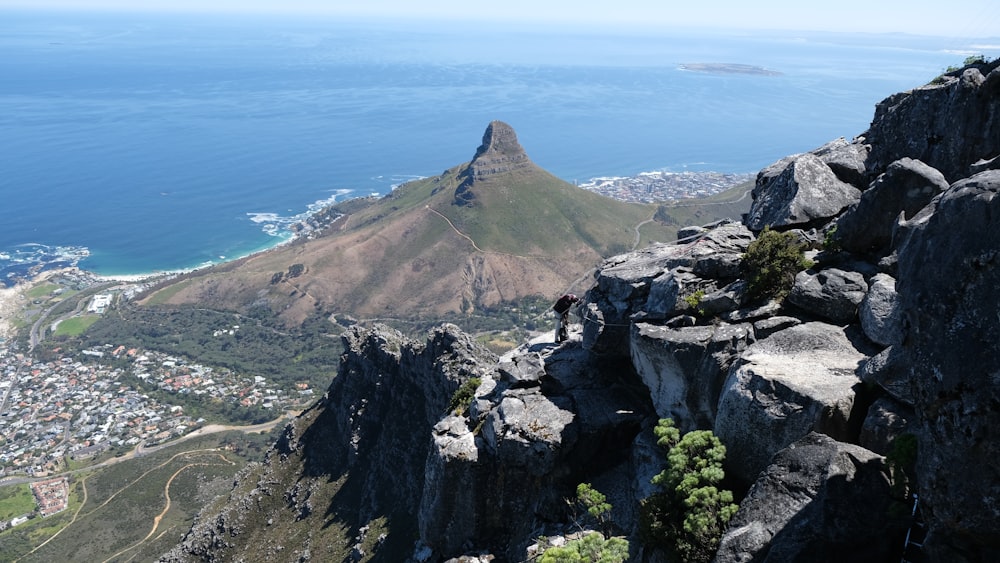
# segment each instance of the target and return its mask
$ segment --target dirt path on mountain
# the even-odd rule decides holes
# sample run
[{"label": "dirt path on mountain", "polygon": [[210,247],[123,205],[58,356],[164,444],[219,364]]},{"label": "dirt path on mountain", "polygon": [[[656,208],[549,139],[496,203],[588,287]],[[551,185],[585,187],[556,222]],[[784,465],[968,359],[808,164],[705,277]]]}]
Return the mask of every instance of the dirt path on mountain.
[{"label": "dirt path on mountain", "polygon": [[445,220],[455,233],[469,241],[472,246],[476,250],[480,252],[485,252],[483,249],[479,248],[473,239],[459,230],[449,218],[443,214],[427,205],[425,205],[425,208]]},{"label": "dirt path on mountain", "polygon": [[[201,466],[212,466],[225,465],[222,463],[194,462],[183,466],[175,471],[166,482],[164,486],[164,491],[165,505],[162,511],[158,515],[154,517],[152,529],[149,532],[142,540],[114,554],[106,559],[103,563],[110,561],[129,551],[136,549],[151,539],[156,533],[163,518],[167,514],[171,507],[170,487],[175,478],[182,472],[192,467]],[[177,456],[204,450],[192,450],[192,452],[183,452],[175,455],[158,468],[175,459]],[[226,464],[235,465],[233,462],[225,458],[221,453],[217,453],[218,457]]]}]

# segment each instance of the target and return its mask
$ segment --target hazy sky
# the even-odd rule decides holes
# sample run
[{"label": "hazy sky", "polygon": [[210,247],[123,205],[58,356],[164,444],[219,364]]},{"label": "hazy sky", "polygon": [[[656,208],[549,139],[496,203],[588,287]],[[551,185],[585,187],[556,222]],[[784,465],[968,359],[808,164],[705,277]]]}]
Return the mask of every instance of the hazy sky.
[{"label": "hazy sky", "polygon": [[687,26],[732,28],[894,32],[956,37],[1000,37],[1000,3],[995,0],[839,0],[835,2],[814,2],[803,0],[509,0],[481,2],[477,0],[0,0],[0,8],[111,10],[317,13],[343,16],[390,17],[549,23]]}]

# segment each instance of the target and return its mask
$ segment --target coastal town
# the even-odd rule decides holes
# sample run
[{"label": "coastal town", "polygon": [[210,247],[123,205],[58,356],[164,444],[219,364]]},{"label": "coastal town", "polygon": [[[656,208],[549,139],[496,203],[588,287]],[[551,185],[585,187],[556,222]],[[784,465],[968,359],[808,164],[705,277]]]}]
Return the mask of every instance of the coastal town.
[{"label": "coastal town", "polygon": [[653,171],[627,177],[599,177],[578,185],[580,187],[618,200],[639,203],[654,203],[708,197],[722,192],[742,184],[753,181],[755,175],[746,173],[687,172]]}]

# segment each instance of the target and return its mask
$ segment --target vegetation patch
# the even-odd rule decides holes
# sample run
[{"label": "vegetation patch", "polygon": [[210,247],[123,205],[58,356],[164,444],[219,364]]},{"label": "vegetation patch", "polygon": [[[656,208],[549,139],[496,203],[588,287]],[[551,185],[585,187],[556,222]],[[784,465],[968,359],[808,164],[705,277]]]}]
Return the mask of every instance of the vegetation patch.
[{"label": "vegetation patch", "polygon": [[36,509],[36,504],[28,484],[22,484],[3,487],[0,487],[0,522],[6,522],[16,517],[31,514]]},{"label": "vegetation patch", "polygon": [[63,320],[59,323],[54,333],[54,336],[78,336],[82,334],[91,326],[99,320],[101,316],[95,315],[82,315]]},{"label": "vegetation patch", "polygon": [[60,287],[59,285],[52,283],[42,283],[35,286],[28,290],[26,294],[29,299],[38,299],[50,296],[54,291]]},{"label": "vegetation patch", "polygon": [[812,262],[806,259],[804,253],[806,245],[800,242],[794,233],[772,231],[767,226],[749,246],[740,265],[748,285],[748,295],[753,299],[782,299],[790,291],[797,273],[812,266]]},{"label": "vegetation patch", "polygon": [[192,283],[190,279],[168,285],[164,288],[154,292],[146,301],[146,304],[151,306],[162,305],[166,303],[174,296]]},{"label": "vegetation patch", "polygon": [[475,392],[481,383],[481,378],[477,377],[471,377],[464,382],[455,392],[452,397],[449,406],[449,411],[459,416],[464,416],[475,397]]},{"label": "vegetation patch", "polygon": [[187,531],[199,510],[232,487],[234,475],[247,461],[236,452],[253,453],[252,443],[267,441],[270,437],[232,432],[196,438],[149,454],[143,457],[121,461],[71,480],[69,509],[47,518],[36,518],[0,535],[0,561],[43,562],[83,562],[113,560],[153,561],[176,544],[179,537]]},{"label": "vegetation patch", "polygon": [[737,510],[731,491],[718,488],[725,476],[722,467],[727,450],[712,432],[707,430],[692,431],[682,437],[671,419],[661,419],[655,429],[657,444],[666,450],[667,468],[653,478],[652,482],[660,490],[644,501],[640,507],[641,531],[647,544],[662,549],[670,561],[689,563],[706,563],[712,559],[727,523]]}]

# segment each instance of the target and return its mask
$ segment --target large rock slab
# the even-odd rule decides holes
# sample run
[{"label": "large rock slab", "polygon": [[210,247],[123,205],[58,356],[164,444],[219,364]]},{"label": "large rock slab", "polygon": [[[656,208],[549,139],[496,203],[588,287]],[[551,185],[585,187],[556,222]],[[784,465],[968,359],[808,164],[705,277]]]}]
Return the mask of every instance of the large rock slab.
[{"label": "large rock slab", "polygon": [[750,231],[759,232],[767,226],[776,227],[805,226],[817,221],[831,218],[859,200],[861,193],[857,188],[837,178],[828,165],[815,155],[807,153],[784,159],[761,171],[758,175],[755,188],[752,192],[754,200],[745,221]]},{"label": "large rock slab", "polygon": [[889,484],[882,457],[859,446],[839,442],[819,433],[810,433],[777,454],[773,462],[753,485],[723,536],[715,559],[715,563],[784,562],[798,561],[839,563],[843,562],[880,563],[887,561],[901,540],[899,522],[887,518],[892,501],[889,492]]},{"label": "large rock slab", "polygon": [[892,163],[872,184],[870,188],[862,194],[859,202],[848,209],[836,220],[835,238],[844,249],[856,253],[876,255],[886,254],[890,249],[893,228],[896,218],[902,214],[904,220],[910,219],[935,196],[945,190],[949,184],[942,173],[922,162],[907,157]]},{"label": "large rock slab", "polygon": [[835,268],[827,268],[819,271],[810,270],[799,272],[796,276],[793,286],[787,297],[788,302],[821,317],[836,323],[850,323],[857,319],[858,307],[864,299],[868,291],[868,286],[862,273]]},{"label": "large rock slab", "polygon": [[1000,550],[1000,468],[995,461],[1000,458],[1000,314],[1000,171],[991,170],[957,182],[931,204],[932,212],[915,226],[905,246],[900,250],[897,283],[905,333],[900,348],[908,367],[915,409],[921,427],[918,437],[918,487],[932,528],[925,547],[934,559],[944,561],[992,560]]},{"label": "large rock slab", "polygon": [[733,475],[749,483],[766,467],[775,453],[812,431],[821,432],[839,440],[852,441],[856,439],[863,413],[855,413],[855,400],[860,380],[854,372],[866,356],[866,350],[859,349],[852,341],[864,340],[848,334],[847,329],[819,322],[809,322],[780,331],[749,346],[731,369],[720,399],[714,431],[727,449],[727,464]]},{"label": "large rock slab", "polygon": [[637,323],[633,328],[630,340],[632,363],[647,388],[659,418],[672,418],[682,432],[713,428],[718,400],[731,363],[753,339],[753,329],[749,323],[734,325],[725,324],[676,328]]}]

